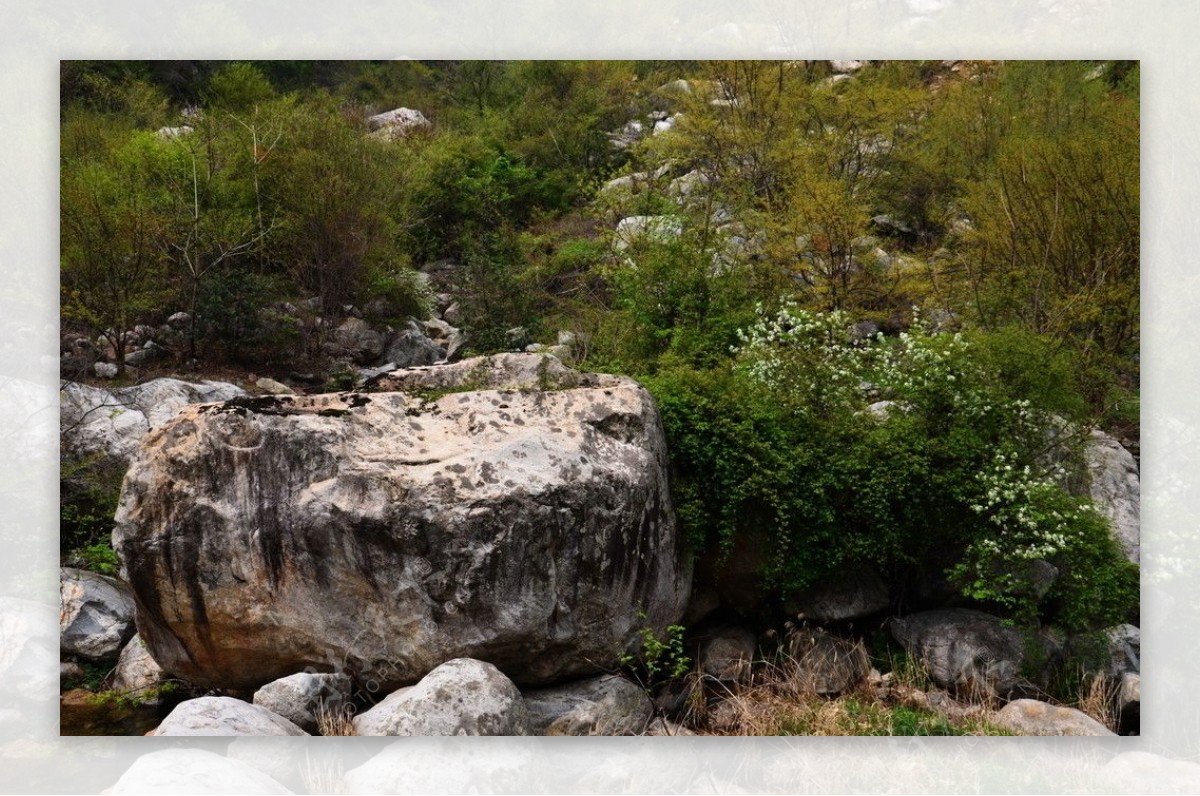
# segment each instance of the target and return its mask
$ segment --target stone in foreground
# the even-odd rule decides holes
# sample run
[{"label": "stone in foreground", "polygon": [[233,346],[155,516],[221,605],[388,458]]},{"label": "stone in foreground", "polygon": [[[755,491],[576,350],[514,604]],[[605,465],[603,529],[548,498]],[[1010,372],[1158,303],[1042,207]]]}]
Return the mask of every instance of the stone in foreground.
[{"label": "stone in foreground", "polygon": [[525,692],[525,700],[529,713],[529,721],[534,735],[599,736],[640,735],[649,727],[654,714],[654,707],[645,689],[622,677],[608,675],[549,688]]},{"label": "stone in foreground", "polygon": [[288,720],[261,707],[231,697],[203,697],[179,703],[152,734],[156,736],[305,736],[309,734]]},{"label": "stone in foreground", "polygon": [[335,713],[342,710],[349,703],[353,684],[349,676],[338,673],[298,673],[266,684],[253,694],[253,703],[289,720],[309,733],[315,733],[318,729],[323,712]]},{"label": "stone in foreground", "polygon": [[356,734],[363,736],[521,736],[530,734],[526,704],[516,686],[495,667],[490,664],[470,659],[454,659],[439,666],[413,687],[400,689],[369,710],[356,717],[353,722]]},{"label": "stone in foreground", "polygon": [[691,579],[669,501],[664,436],[652,397],[627,378],[577,373],[550,357],[510,353],[377,377],[373,392],[249,398],[187,408],[146,437],[128,472],[116,518],[114,541],[138,601],[138,629],[155,659],[169,672],[202,687],[252,688],[305,669],[342,671],[385,692],[414,683],[445,660],[463,656],[489,661],[522,685],[548,684],[613,668],[646,627],[659,634],[682,614]]},{"label": "stone in foreground", "polygon": [[945,609],[919,613],[891,620],[892,635],[902,644],[906,651],[924,664],[934,682],[939,686],[960,693],[1008,695],[1017,687],[1020,681],[1020,669],[1025,656],[1025,642],[1018,630],[1003,625],[998,617],[970,609]]},{"label": "stone in foreground", "polygon": [[1035,699],[1020,699],[1010,703],[997,712],[994,721],[997,725],[1023,735],[1048,736],[1111,736],[1116,735],[1090,716],[1076,709],[1052,705]]}]

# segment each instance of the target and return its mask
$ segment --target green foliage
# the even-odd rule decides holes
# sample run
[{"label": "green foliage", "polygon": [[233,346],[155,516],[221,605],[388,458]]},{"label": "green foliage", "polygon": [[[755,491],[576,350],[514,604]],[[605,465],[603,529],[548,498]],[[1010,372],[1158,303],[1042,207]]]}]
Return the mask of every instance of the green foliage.
[{"label": "green foliage", "polygon": [[209,79],[204,93],[206,102],[209,107],[233,111],[243,111],[269,99],[274,92],[271,84],[258,68],[251,64],[239,62],[231,64],[212,75]]},{"label": "green foliage", "polygon": [[[675,494],[680,520],[694,546],[716,545],[725,552],[750,532],[769,534],[772,554],[762,573],[765,585],[780,597],[801,590],[842,563],[872,562],[902,587],[947,569],[966,595],[1023,621],[1041,615],[1073,629],[1118,621],[1135,603],[1136,581],[1098,514],[1064,491],[1062,467],[1043,464],[1054,409],[1071,403],[1068,386],[1040,382],[1040,406],[1012,390],[1038,381],[1034,376],[1003,378],[1006,373],[1039,367],[1040,361],[1004,361],[1008,371],[990,370],[967,337],[914,330],[895,339],[855,339],[846,316],[784,309],[746,330],[735,369],[705,373],[679,368],[647,380],[662,413],[677,476]],[[1023,561],[1048,560],[1065,573],[1042,602],[1021,575]],[[875,400],[891,403],[867,409]]]},{"label": "green foliage", "polygon": [[125,471],[124,465],[117,460],[97,455],[80,459],[63,453],[60,460],[60,551],[64,557],[78,558],[80,566],[107,574],[105,569],[115,566],[116,560],[111,548],[112,524]]},{"label": "green foliage", "polygon": [[692,661],[684,652],[684,638],[685,628],[680,625],[669,625],[665,631],[665,637],[661,639],[651,628],[645,627],[640,630],[640,647],[637,654],[623,654],[619,662],[622,667],[629,669],[640,682],[649,687],[663,679],[679,679],[691,671]]}]

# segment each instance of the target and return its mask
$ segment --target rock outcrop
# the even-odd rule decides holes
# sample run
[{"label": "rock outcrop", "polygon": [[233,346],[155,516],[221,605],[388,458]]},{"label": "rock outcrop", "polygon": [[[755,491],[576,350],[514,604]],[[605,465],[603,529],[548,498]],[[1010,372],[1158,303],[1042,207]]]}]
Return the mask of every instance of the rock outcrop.
[{"label": "rock outcrop", "polygon": [[469,657],[491,662],[522,685],[547,684],[613,667],[646,627],[659,634],[682,614],[691,583],[667,492],[666,456],[660,420],[650,394],[629,378],[577,373],[550,357],[509,354],[381,375],[370,393],[245,398],[186,409],[147,436],[129,471],[115,520],[114,542],[137,597],[139,630],[155,659],[168,671],[201,686],[248,689],[301,670],[343,671],[386,692],[415,682],[447,659]]},{"label": "rock outcrop", "polygon": [[398,690],[371,709],[357,716],[353,721],[356,734],[364,736],[521,736],[529,734],[528,712],[524,700],[515,685],[494,666],[477,660],[462,658],[448,661],[432,671],[415,686]]},{"label": "rock outcrop", "polygon": [[1093,431],[1085,450],[1085,454],[1090,480],[1090,496],[1098,509],[1111,520],[1113,532],[1129,560],[1135,563],[1140,562],[1140,479],[1138,465],[1132,454],[1115,439],[1102,431]]}]

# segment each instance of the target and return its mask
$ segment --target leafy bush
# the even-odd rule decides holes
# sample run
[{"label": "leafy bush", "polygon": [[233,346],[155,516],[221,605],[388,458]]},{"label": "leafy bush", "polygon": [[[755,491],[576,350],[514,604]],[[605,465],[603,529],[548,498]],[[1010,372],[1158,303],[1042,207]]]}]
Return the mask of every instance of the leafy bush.
[{"label": "leafy bush", "polygon": [[[840,313],[812,313],[786,306],[775,314],[764,313],[743,335],[735,366],[705,373],[680,367],[648,381],[659,402],[678,475],[675,493],[680,519],[692,543],[728,551],[745,533],[768,531],[773,551],[762,572],[764,583],[779,598],[804,588],[838,566],[852,562],[873,562],[900,591],[947,572],[963,594],[1011,617],[1031,621],[1038,613],[1071,629],[1120,622],[1136,600],[1136,571],[1125,562],[1100,515],[1064,490],[1065,467],[1046,458],[1050,430],[1062,424],[1046,407],[1070,407],[1072,399],[1042,383],[1037,406],[1012,388],[1026,388],[1034,376],[1004,379],[1005,369],[990,369],[966,335],[934,334],[917,326],[895,338],[856,338],[848,317]],[[1023,565],[1032,560],[1050,561],[1061,574],[1043,601],[1023,575]]]}]

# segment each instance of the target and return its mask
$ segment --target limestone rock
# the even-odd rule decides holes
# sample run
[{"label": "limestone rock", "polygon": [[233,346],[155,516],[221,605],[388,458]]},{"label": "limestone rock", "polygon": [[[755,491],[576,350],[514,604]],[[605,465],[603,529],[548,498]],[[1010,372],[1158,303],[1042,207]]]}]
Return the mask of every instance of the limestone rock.
[{"label": "limestone rock", "polygon": [[205,750],[176,748],[147,752],[138,756],[112,787],[104,792],[114,794],[178,793],[199,794],[218,794],[237,793],[250,795],[265,794],[291,794],[292,792],[274,779],[241,761]]},{"label": "limestone rock", "polygon": [[361,682],[374,681],[385,692],[413,683],[449,658],[472,657],[493,663],[520,684],[546,684],[610,669],[647,627],[659,635],[682,615],[691,579],[669,501],[664,437],[654,402],[641,386],[623,377],[579,373],[546,356],[508,354],[378,376],[373,393],[259,397],[189,408],[148,436],[129,470],[115,519],[114,542],[139,601],[138,628],[154,658],[167,670],[199,686],[249,689],[305,669],[344,671]]},{"label": "limestone rock", "polygon": [[183,407],[191,404],[222,401],[245,395],[245,391],[233,384],[214,381],[191,383],[171,378],[161,378],[131,387],[107,390],[71,382],[65,384],[60,391],[60,430],[65,446],[78,457],[97,454],[110,456],[125,461],[132,457],[142,436],[171,418]]},{"label": "limestone rock", "polygon": [[158,736],[304,736],[309,735],[293,723],[264,708],[230,697],[201,697],[180,703],[151,734]]},{"label": "limestone rock", "polygon": [[645,731],[654,715],[653,705],[645,689],[622,677],[607,675],[548,688],[529,691],[524,695],[529,714],[529,723],[533,734],[587,736],[637,735]]},{"label": "limestone rock", "polygon": [[516,736],[529,734],[528,714],[524,700],[514,684],[491,664],[467,658],[457,658],[438,666],[414,686],[397,691],[369,710],[354,718],[356,734],[364,736],[447,736],[468,735],[491,736],[499,735]]},{"label": "limestone rock", "polygon": [[315,733],[318,729],[319,720],[322,710],[339,711],[350,701],[352,685],[351,677],[340,673],[312,673],[302,672],[273,681],[258,689],[253,696],[253,703],[289,720],[309,733]]},{"label": "limestone rock", "polygon": [[115,660],[121,648],[134,633],[134,599],[129,586],[115,579],[84,570],[61,568],[60,573],[60,644],[62,653],[81,657],[93,661]]},{"label": "limestone rock", "polygon": [[707,676],[722,682],[738,682],[748,679],[757,646],[757,639],[753,632],[747,629],[738,627],[727,627],[713,630],[705,635],[699,647],[698,658],[701,671]]},{"label": "limestone rock", "polygon": [[401,107],[369,117],[368,124],[372,137],[390,141],[406,137],[411,131],[431,128],[432,124],[424,114],[418,110]]},{"label": "limestone rock", "polygon": [[1019,684],[1019,673],[1025,654],[1025,643],[1019,631],[1003,625],[998,617],[970,609],[947,609],[923,612],[893,619],[891,625],[892,634],[908,652],[924,664],[935,683],[944,688],[959,692],[974,692],[1004,695],[1009,693]]},{"label": "limestone rock", "polygon": [[674,216],[659,215],[653,216],[628,216],[618,222],[613,247],[618,251],[623,251],[639,241],[668,242],[682,235],[682,220]]},{"label": "limestone rock", "polygon": [[273,379],[263,377],[256,380],[256,386],[260,389],[269,394],[280,395],[286,395],[295,394],[294,390],[287,385]]},{"label": "limestone rock", "polygon": [[170,676],[155,662],[139,635],[135,635],[121,651],[112,679],[112,689],[127,693],[142,693],[166,683]]},{"label": "limestone rock", "polygon": [[444,353],[418,326],[415,322],[410,322],[409,326],[395,334],[388,342],[379,359],[383,362],[393,363],[400,368],[407,368],[418,366],[432,365],[443,359]]},{"label": "limestone rock", "polygon": [[1051,705],[1035,699],[1019,699],[1010,703],[996,713],[994,721],[997,725],[1023,735],[1050,736],[1111,736],[1115,734],[1097,721],[1081,711],[1071,708]]},{"label": "limestone rock", "polygon": [[788,638],[788,649],[792,662],[789,680],[791,686],[804,693],[813,693],[823,696],[832,696],[852,689],[868,677],[870,670],[869,658],[861,642],[841,638],[818,628],[798,628]]},{"label": "limestone rock", "polygon": [[1132,454],[1114,438],[1100,431],[1093,431],[1085,451],[1085,455],[1090,477],[1090,496],[1098,509],[1112,521],[1113,530],[1128,559],[1137,564],[1140,560],[1140,478],[1137,463]]}]

